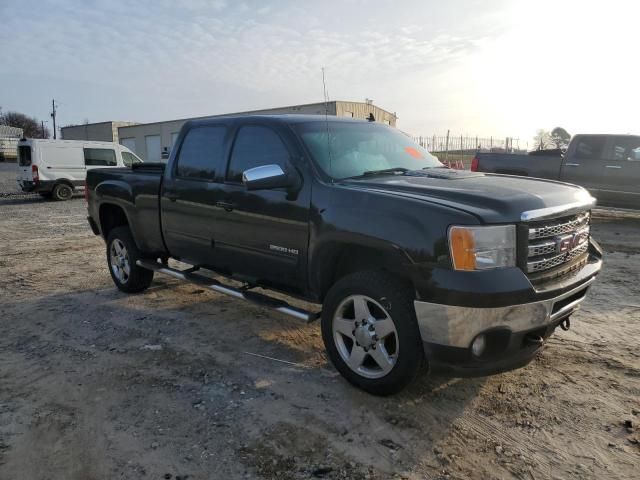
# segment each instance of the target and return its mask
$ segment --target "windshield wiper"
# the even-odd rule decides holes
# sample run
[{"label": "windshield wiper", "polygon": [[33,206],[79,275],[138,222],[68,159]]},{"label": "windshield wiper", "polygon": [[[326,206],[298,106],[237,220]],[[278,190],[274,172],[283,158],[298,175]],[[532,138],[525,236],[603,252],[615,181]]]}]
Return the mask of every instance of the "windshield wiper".
[{"label": "windshield wiper", "polygon": [[388,174],[405,173],[409,171],[409,169],[401,167],[394,167],[392,168],[383,169],[377,170],[365,171],[362,175],[358,175],[363,177],[381,174]]}]

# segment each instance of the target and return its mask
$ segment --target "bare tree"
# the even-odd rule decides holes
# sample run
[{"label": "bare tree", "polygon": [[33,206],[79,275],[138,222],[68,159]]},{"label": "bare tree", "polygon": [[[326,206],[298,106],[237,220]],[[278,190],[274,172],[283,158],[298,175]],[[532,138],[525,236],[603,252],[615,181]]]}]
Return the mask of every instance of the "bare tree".
[{"label": "bare tree", "polygon": [[44,126],[42,122],[38,121],[35,117],[30,117],[19,112],[11,111],[7,111],[0,116],[0,124],[6,125],[22,129],[24,137],[33,138],[49,138],[50,132],[48,128]]},{"label": "bare tree", "polygon": [[551,132],[551,140],[557,149],[565,149],[567,148],[571,138],[571,136],[564,128],[560,127],[555,127]]},{"label": "bare tree", "polygon": [[534,148],[538,150],[544,150],[549,149],[554,147],[554,144],[551,135],[549,131],[543,129],[539,129],[533,139]]}]

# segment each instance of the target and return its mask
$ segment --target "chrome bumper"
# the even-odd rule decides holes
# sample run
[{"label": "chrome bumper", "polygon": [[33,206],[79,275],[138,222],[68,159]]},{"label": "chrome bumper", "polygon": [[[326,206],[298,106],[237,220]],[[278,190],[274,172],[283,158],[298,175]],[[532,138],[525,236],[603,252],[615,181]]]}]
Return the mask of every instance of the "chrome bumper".
[{"label": "chrome bumper", "polygon": [[[468,348],[475,337],[481,332],[496,328],[505,328],[514,332],[520,332],[538,328],[557,322],[579,308],[579,304],[584,300],[586,292],[595,277],[581,285],[555,298],[529,303],[496,308],[479,308],[454,306],[418,301],[413,301],[422,341],[447,346]],[[558,303],[581,292],[585,293],[565,305],[555,307]]]}]

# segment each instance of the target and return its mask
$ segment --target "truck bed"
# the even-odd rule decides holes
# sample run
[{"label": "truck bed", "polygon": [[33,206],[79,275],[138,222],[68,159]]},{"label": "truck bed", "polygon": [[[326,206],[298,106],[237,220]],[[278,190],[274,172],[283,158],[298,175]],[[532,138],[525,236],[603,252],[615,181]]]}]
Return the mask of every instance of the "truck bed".
[{"label": "truck bed", "polygon": [[107,203],[120,206],[124,211],[137,244],[142,250],[160,255],[166,252],[161,230],[160,217],[160,189],[166,165],[161,163],[142,163],[129,168],[93,169],[87,172],[87,183],[88,193],[91,197],[88,202],[90,213],[93,218],[100,218],[100,211],[102,204]]}]

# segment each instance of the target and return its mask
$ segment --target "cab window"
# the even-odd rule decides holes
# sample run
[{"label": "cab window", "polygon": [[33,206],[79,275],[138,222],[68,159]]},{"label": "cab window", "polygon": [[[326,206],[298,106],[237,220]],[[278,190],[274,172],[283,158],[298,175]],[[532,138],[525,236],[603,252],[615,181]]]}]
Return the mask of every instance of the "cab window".
[{"label": "cab window", "polygon": [[86,166],[117,166],[115,151],[113,149],[93,148],[84,148],[84,158]]},{"label": "cab window", "polygon": [[226,133],[226,127],[222,125],[210,126],[196,127],[189,130],[180,147],[176,169],[176,175],[183,178],[205,180],[211,181],[215,179],[216,173],[221,170],[224,160],[224,141]]},{"label": "cab window", "polygon": [[231,158],[226,175],[226,181],[233,183],[242,183],[242,173],[251,168],[272,164],[276,164],[280,166],[285,170],[290,156],[287,148],[277,134],[269,128],[261,126],[255,126],[250,125],[241,127],[238,133],[234,144]]},{"label": "cab window", "polygon": [[614,137],[611,153],[611,160],[618,162],[635,161],[640,161],[640,137]]},{"label": "cab window", "polygon": [[576,159],[585,160],[595,160],[603,158],[603,153],[606,137],[602,136],[582,136],[578,139],[574,156]]},{"label": "cab window", "polygon": [[134,164],[142,163],[141,159],[129,152],[123,152],[125,151],[121,152],[123,163],[125,166],[130,167]]}]

